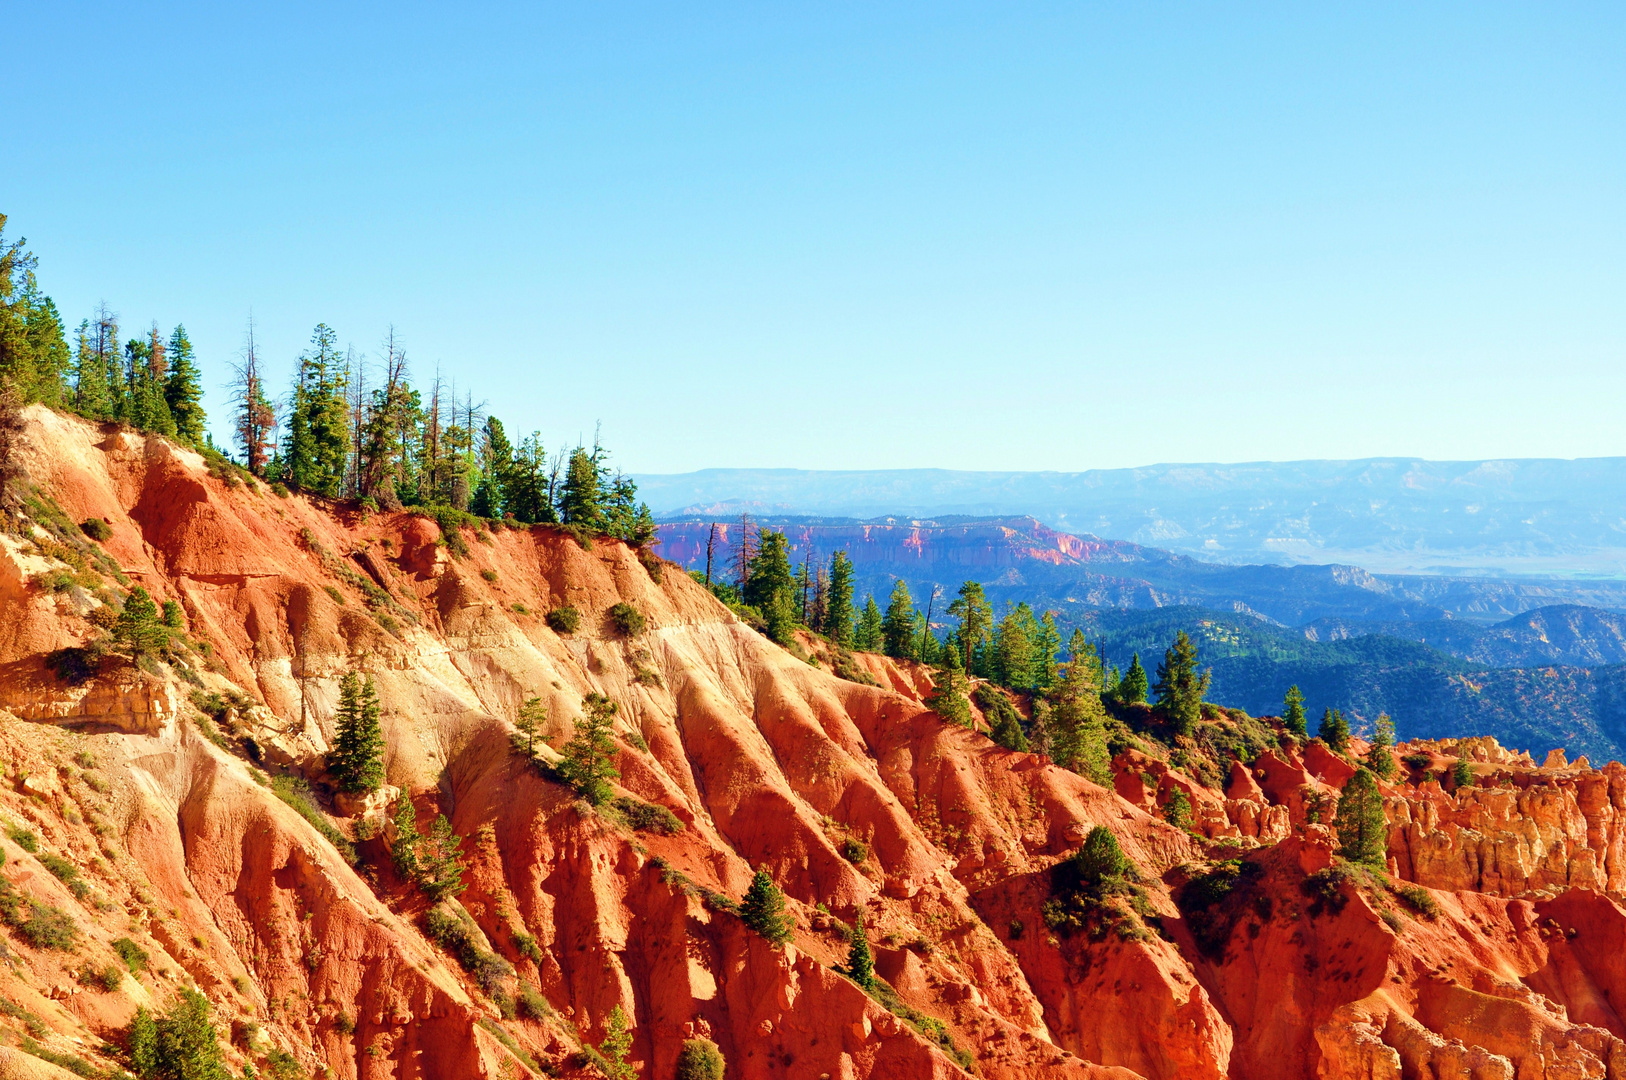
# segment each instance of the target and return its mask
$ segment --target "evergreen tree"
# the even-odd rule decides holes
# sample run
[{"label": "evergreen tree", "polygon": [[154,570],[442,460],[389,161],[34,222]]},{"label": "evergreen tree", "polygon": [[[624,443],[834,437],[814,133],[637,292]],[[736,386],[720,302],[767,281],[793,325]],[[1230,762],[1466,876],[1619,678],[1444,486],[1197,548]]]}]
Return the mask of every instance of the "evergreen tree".
[{"label": "evergreen tree", "polygon": [[1189,734],[1201,718],[1201,705],[1211,680],[1211,673],[1198,674],[1196,668],[1197,649],[1184,630],[1177,632],[1176,642],[1166,653],[1164,661],[1158,668],[1158,681],[1155,686],[1158,711],[1179,735]]},{"label": "evergreen tree", "polygon": [[886,655],[897,658],[910,659],[916,655],[918,636],[915,624],[915,614],[913,602],[907,584],[900,578],[893,587],[882,623],[883,645]]},{"label": "evergreen tree", "polygon": [[1286,729],[1293,734],[1301,738],[1307,736],[1307,721],[1304,705],[1304,696],[1295,684],[1288,691],[1285,698],[1283,722]]},{"label": "evergreen tree", "polygon": [[[1029,750],[1029,742],[1022,729],[1019,715],[1014,708],[1007,707],[1002,709],[998,709],[990,726],[989,736],[992,741],[1006,749],[1014,751],[1025,752]],[[983,699],[979,690],[978,703],[982,703]],[[983,712],[988,715],[986,707]]]},{"label": "evergreen tree", "polygon": [[1136,651],[1132,656],[1131,665],[1121,678],[1117,690],[1117,699],[1124,704],[1138,704],[1146,702],[1149,689],[1149,679]]},{"label": "evergreen tree", "polygon": [[525,742],[525,754],[530,755],[534,754],[534,747],[537,731],[547,720],[547,710],[539,696],[531,696],[525,700],[518,711],[515,722],[516,729]]},{"label": "evergreen tree", "polygon": [[167,349],[169,368],[164,387],[165,400],[174,422],[176,437],[194,446],[203,446],[206,415],[202,405],[201,374],[196,364],[193,348],[183,326],[177,325],[170,336]]},{"label": "evergreen tree", "polygon": [[1183,790],[1174,787],[1171,791],[1163,809],[1163,814],[1165,821],[1177,828],[1186,829],[1190,825],[1192,810],[1190,799]]},{"label": "evergreen tree", "polygon": [[572,739],[563,746],[559,771],[570,785],[593,806],[601,806],[614,794],[611,782],[621,776],[614,765],[617,750],[611,736],[611,727],[619,705],[602,695],[591,693],[584,700],[584,716],[576,722]]},{"label": "evergreen tree", "polygon": [[409,798],[401,797],[392,821],[396,831],[396,837],[391,850],[392,861],[399,876],[404,880],[417,883],[420,868],[418,850],[422,837],[417,827],[415,807]]},{"label": "evergreen tree", "polygon": [[123,609],[114,624],[113,638],[135,657],[160,652],[169,643],[169,631],[160,620],[158,608],[144,587],[136,586],[125,600]]},{"label": "evergreen tree", "polygon": [[511,511],[510,490],[512,482],[513,451],[501,421],[495,417],[487,417],[481,443],[481,475],[471,509],[478,515],[498,519]]},{"label": "evergreen tree", "polygon": [[559,507],[559,516],[565,524],[580,526],[596,533],[602,532],[605,524],[601,490],[600,465],[601,453],[597,447],[591,452],[580,446],[572,452],[567,465]]},{"label": "evergreen tree", "polygon": [[872,594],[867,599],[854,634],[854,647],[859,650],[869,652],[879,652],[884,644],[883,616]]},{"label": "evergreen tree", "polygon": [[102,356],[98,353],[96,343],[89,320],[83,320],[76,333],[76,342],[74,407],[77,412],[92,419],[102,419],[110,417],[113,411],[112,394],[108,384],[107,369]]},{"label": "evergreen tree", "polygon": [[1471,764],[1467,759],[1459,757],[1454,764],[1452,770],[1453,789],[1458,791],[1473,786],[1475,782],[1475,774]]},{"label": "evergreen tree", "polygon": [[599,1047],[600,1067],[605,1074],[606,1080],[634,1080],[638,1070],[628,1061],[633,1041],[632,1030],[625,1014],[617,1004],[608,1016],[606,1023],[606,1037]]},{"label": "evergreen tree", "polygon": [[991,662],[993,682],[1015,689],[1029,689],[1033,686],[1032,672],[1034,653],[1034,639],[1037,634],[1038,625],[1030,607],[1024,601],[1009,610],[996,627],[993,636]]},{"label": "evergreen tree", "polygon": [[961,665],[965,671],[980,674],[979,663],[984,649],[991,637],[993,618],[992,608],[987,600],[982,586],[978,582],[968,581],[963,584],[955,601],[950,604],[947,614],[961,621],[955,636],[955,642],[961,653]]},{"label": "evergreen tree", "polygon": [[749,575],[743,591],[744,602],[760,611],[766,624],[769,637],[780,644],[788,644],[792,639],[795,627],[797,604],[795,583],[789,562],[788,543],[785,534],[763,529],[758,535],[758,550],[749,565]]},{"label": "evergreen tree", "polygon": [[286,453],[288,479],[301,488],[328,497],[337,497],[342,488],[350,452],[346,373],[337,349],[337,334],[324,323],[314,329],[310,348],[300,355],[295,378]]},{"label": "evergreen tree", "polygon": [[200,992],[186,987],[164,1017],[155,1021],[144,1007],[140,1008],[127,1033],[131,1062],[141,1080],[231,1080],[222,1056],[208,1001]]},{"label": "evergreen tree", "polygon": [[1398,770],[1392,750],[1395,740],[1393,720],[1385,713],[1381,713],[1377,719],[1371,745],[1366,756],[1367,766],[1378,779],[1390,780]]},{"label": "evergreen tree", "polygon": [[1381,868],[1385,866],[1388,832],[1382,800],[1375,778],[1369,770],[1362,766],[1346,783],[1338,801],[1336,829],[1340,844],[1339,854],[1350,861]]},{"label": "evergreen tree", "polygon": [[784,897],[765,868],[759,867],[747,892],[740,905],[739,914],[746,926],[777,946],[788,941],[792,938],[793,922],[785,910]]},{"label": "evergreen tree", "polygon": [[847,974],[858,985],[867,991],[873,988],[875,980],[874,973],[873,956],[867,940],[862,912],[859,912],[850,934],[850,945],[846,968]]},{"label": "evergreen tree", "polygon": [[[547,460],[540,433],[534,432],[523,441],[506,466],[503,490],[504,512],[512,514],[517,520],[527,523],[551,523],[558,520],[549,492],[550,481]],[[590,531],[597,531],[595,527],[582,522],[575,522]],[[596,515],[596,519],[602,524],[602,515]]]},{"label": "evergreen tree", "polygon": [[832,554],[830,562],[828,590],[824,623],[820,629],[838,649],[847,649],[853,645],[854,600],[854,567],[845,552],[838,551]]},{"label": "evergreen tree", "polygon": [[340,682],[340,698],[335,720],[335,742],[327,762],[341,791],[352,793],[375,792],[385,781],[383,757],[385,742],[380,725],[380,706],[375,684],[369,675],[364,681],[354,671],[345,673]]},{"label": "evergreen tree", "polygon": [[933,690],[924,699],[924,704],[946,722],[971,729],[974,723],[966,693],[968,682],[960,666],[959,654],[953,649],[947,649],[942,652],[933,680]]},{"label": "evergreen tree", "polygon": [[1055,685],[1060,677],[1057,655],[1061,645],[1060,633],[1054,618],[1054,613],[1047,611],[1039,622],[1034,638],[1034,652],[1031,670],[1032,685],[1034,690],[1041,693],[1047,691]]},{"label": "evergreen tree", "polygon": [[1081,774],[1100,784],[1111,784],[1110,763],[1106,740],[1106,714],[1100,698],[1101,668],[1094,649],[1076,629],[1070,644],[1070,659],[1062,669],[1058,684],[1050,694],[1044,724],[1046,751],[1057,764]]},{"label": "evergreen tree", "polygon": [[1083,844],[1068,860],[1069,868],[1076,874],[1080,885],[1091,894],[1100,898],[1114,882],[1130,876],[1134,868],[1110,829],[1097,824],[1087,835]]},{"label": "evergreen tree", "polygon": [[1318,730],[1318,736],[1325,745],[1334,752],[1340,754],[1344,753],[1348,746],[1350,738],[1350,729],[1340,709],[1329,709],[1325,711]]},{"label": "evergreen tree", "polygon": [[66,396],[64,378],[69,366],[69,354],[61,319],[54,302],[40,291],[35,276],[37,258],[27,250],[25,239],[7,243],[3,235],[7,217],[0,213],[0,391],[8,387],[22,401],[41,401],[54,406],[62,404]]},{"label": "evergreen tree", "polygon": [[417,865],[416,882],[427,898],[436,903],[461,893],[465,887],[461,881],[463,867],[459,859],[461,839],[454,831],[448,818],[443,813],[435,818],[428,833],[422,836],[418,842],[416,855]]}]

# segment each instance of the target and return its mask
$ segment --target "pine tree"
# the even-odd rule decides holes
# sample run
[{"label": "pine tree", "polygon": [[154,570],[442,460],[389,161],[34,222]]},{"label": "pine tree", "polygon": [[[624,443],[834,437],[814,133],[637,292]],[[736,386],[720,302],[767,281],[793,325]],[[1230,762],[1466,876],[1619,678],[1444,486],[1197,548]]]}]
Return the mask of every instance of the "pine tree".
[{"label": "pine tree", "polygon": [[868,652],[879,652],[884,641],[883,616],[872,595],[868,597],[854,633],[854,648]]},{"label": "pine tree", "polygon": [[294,386],[288,438],[285,452],[289,479],[300,488],[328,497],[337,497],[342,488],[350,453],[346,374],[337,351],[337,334],[325,324],[319,324],[312,333],[311,347],[299,356]]},{"label": "pine tree", "polygon": [[1382,868],[1385,864],[1388,832],[1382,800],[1375,778],[1369,770],[1362,766],[1346,783],[1338,801],[1336,830],[1340,843],[1339,854],[1350,861]]},{"label": "pine tree", "polygon": [[1098,824],[1089,832],[1080,848],[1068,858],[1069,867],[1077,876],[1079,884],[1092,895],[1101,897],[1114,882],[1129,876],[1134,868],[1111,830]]},{"label": "pine tree", "polygon": [[830,560],[828,594],[824,622],[820,629],[838,649],[849,649],[853,644],[854,600],[854,567],[844,551],[833,552]]},{"label": "pine tree", "polygon": [[758,536],[758,547],[756,555],[749,564],[749,575],[743,591],[744,602],[761,612],[770,638],[781,644],[787,644],[792,640],[796,621],[796,588],[789,560],[786,534],[763,529]]},{"label": "pine tree", "polygon": [[961,653],[961,666],[967,672],[978,673],[978,662],[984,648],[992,636],[993,612],[980,583],[969,581],[963,584],[955,601],[950,604],[947,614],[960,620],[955,642]]},{"label": "pine tree", "polygon": [[480,478],[471,507],[472,512],[483,517],[498,518],[511,511],[510,492],[513,451],[502,423],[497,417],[488,417],[483,430],[480,455],[481,464]]},{"label": "pine tree", "polygon": [[846,973],[858,985],[867,991],[873,988],[875,980],[873,958],[865,930],[862,912],[859,912],[850,934],[850,945],[846,968]]},{"label": "pine tree", "polygon": [[1132,656],[1132,661],[1128,670],[1123,674],[1117,689],[1117,699],[1124,704],[1141,704],[1147,701],[1149,682],[1147,674],[1136,652]]},{"label": "pine tree", "polygon": [[600,1067],[605,1074],[606,1080],[634,1080],[638,1070],[628,1060],[633,1041],[632,1030],[622,1008],[618,1005],[613,1008],[606,1021],[606,1037],[599,1047]]},{"label": "pine tree", "polygon": [[602,532],[605,524],[600,485],[600,453],[597,447],[591,452],[579,445],[571,454],[567,465],[559,507],[559,517],[565,524],[579,526],[595,533]]},{"label": "pine tree", "polygon": [[[1014,751],[1025,752],[1029,750],[1030,744],[1022,729],[1019,715],[1014,708],[1006,707],[998,710],[990,726],[989,736],[992,741],[1003,748]],[[982,705],[983,699],[979,690],[978,701]],[[986,717],[988,711],[985,707],[984,712]]]},{"label": "pine tree", "polygon": [[1392,750],[1395,740],[1393,720],[1385,713],[1381,713],[1377,719],[1371,745],[1366,756],[1367,766],[1378,779],[1388,780],[1396,774],[1397,767]]},{"label": "pine tree", "polygon": [[1035,642],[1038,632],[1038,624],[1029,605],[1024,601],[1011,608],[995,628],[992,645],[993,682],[1015,689],[1031,689],[1034,684],[1033,674]]},{"label": "pine tree", "polygon": [[393,818],[396,835],[391,851],[392,860],[399,876],[404,880],[416,883],[420,870],[418,847],[422,839],[416,824],[416,814],[414,806],[410,799],[402,797]]},{"label": "pine tree", "polygon": [[597,693],[590,693],[584,700],[584,716],[576,722],[573,735],[563,748],[559,770],[567,782],[592,806],[601,806],[614,794],[611,782],[621,776],[614,765],[617,750],[611,736],[613,719],[619,709],[617,703]]},{"label": "pine tree", "polygon": [[1307,721],[1304,705],[1304,696],[1296,685],[1292,685],[1285,696],[1283,722],[1286,729],[1293,734],[1301,738],[1307,736]]},{"label": "pine tree", "polygon": [[885,654],[891,657],[906,659],[914,658],[917,652],[916,643],[918,639],[916,630],[914,605],[906,582],[900,578],[893,587],[882,623],[883,643]]},{"label": "pine tree", "polygon": [[139,1008],[126,1036],[131,1063],[142,1080],[230,1080],[230,1074],[223,1059],[208,1000],[197,990],[186,988],[164,1016],[155,1021],[145,1007]]},{"label": "pine tree", "polygon": [[1054,613],[1047,611],[1039,622],[1033,641],[1032,684],[1035,691],[1041,693],[1047,691],[1057,683],[1059,676],[1057,654],[1061,645],[1060,633],[1054,618]]},{"label": "pine tree", "polygon": [[177,325],[170,336],[167,349],[169,370],[163,391],[166,403],[174,422],[176,437],[194,446],[203,446],[206,416],[202,403],[201,374],[196,364],[193,348],[183,326]]},{"label": "pine tree", "polygon": [[1347,749],[1350,738],[1350,729],[1340,710],[1328,708],[1325,712],[1318,729],[1318,736],[1323,743],[1335,753],[1342,754]]},{"label": "pine tree", "polygon": [[77,346],[74,372],[74,410],[91,419],[109,418],[113,410],[106,367],[97,349],[89,320],[83,320],[76,333]]},{"label": "pine tree", "polygon": [[966,728],[972,728],[974,723],[966,693],[968,682],[960,666],[959,656],[956,650],[948,649],[943,652],[933,678],[933,689],[924,699],[923,703],[946,722]]},{"label": "pine tree", "polygon": [[335,742],[327,761],[340,790],[351,793],[374,792],[385,782],[383,756],[385,742],[380,725],[380,706],[375,684],[369,675],[364,680],[352,671],[341,677],[339,705],[335,718]]},{"label": "pine tree", "polygon": [[160,652],[169,643],[169,632],[160,619],[158,608],[144,587],[136,586],[125,600],[123,609],[114,624],[112,637],[135,657]]},{"label": "pine tree", "polygon": [[1182,630],[1177,633],[1175,644],[1166,652],[1164,661],[1158,668],[1158,681],[1155,688],[1157,695],[1156,709],[1179,735],[1189,734],[1201,718],[1201,705],[1211,680],[1211,673],[1198,674],[1196,668],[1197,651],[1186,632]]},{"label": "pine tree", "polygon": [[739,914],[746,926],[777,946],[788,941],[792,938],[793,922],[785,910],[784,897],[765,868],[759,867],[747,892],[740,905]]},{"label": "pine tree", "polygon": [[533,754],[537,730],[546,722],[547,711],[540,698],[532,695],[525,700],[518,711],[515,722],[515,727],[525,742],[525,752],[528,756]]},{"label": "pine tree", "polygon": [[1046,751],[1055,762],[1103,785],[1110,784],[1110,757],[1106,742],[1106,714],[1100,698],[1101,668],[1094,649],[1076,629],[1070,644],[1070,659],[1062,669],[1058,684],[1049,696],[1049,707],[1044,724]]},{"label": "pine tree", "polygon": [[463,868],[459,858],[462,838],[455,833],[448,818],[443,813],[435,818],[428,833],[418,841],[416,882],[427,898],[436,903],[461,893],[465,888],[461,880]]},{"label": "pine tree", "polygon": [[1457,791],[1473,786],[1475,782],[1475,774],[1471,764],[1467,759],[1459,757],[1454,764],[1452,770],[1453,789]]}]

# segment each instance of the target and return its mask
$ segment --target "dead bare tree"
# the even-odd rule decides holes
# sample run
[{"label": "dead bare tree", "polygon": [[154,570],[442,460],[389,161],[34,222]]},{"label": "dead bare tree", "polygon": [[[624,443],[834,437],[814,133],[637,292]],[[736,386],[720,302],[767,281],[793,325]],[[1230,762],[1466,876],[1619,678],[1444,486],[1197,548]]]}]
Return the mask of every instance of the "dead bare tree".
[{"label": "dead bare tree", "polygon": [[234,378],[230,386],[234,408],[234,432],[246,466],[253,475],[262,476],[275,443],[277,418],[274,407],[266,396],[263,372],[255,335],[254,320],[250,314],[240,362],[233,365]]}]

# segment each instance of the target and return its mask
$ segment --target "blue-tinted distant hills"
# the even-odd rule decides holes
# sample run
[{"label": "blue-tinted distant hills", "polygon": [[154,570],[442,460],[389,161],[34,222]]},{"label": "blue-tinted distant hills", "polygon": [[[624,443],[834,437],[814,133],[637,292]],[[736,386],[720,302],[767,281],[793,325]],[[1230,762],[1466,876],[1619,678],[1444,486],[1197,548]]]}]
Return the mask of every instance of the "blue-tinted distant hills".
[{"label": "blue-tinted distant hills", "polygon": [[636,477],[641,493],[658,515],[753,513],[839,516],[857,518],[1031,515],[1055,529],[1142,544],[1221,563],[1350,564],[1373,572],[1626,577],[1626,458],[1436,462],[1405,457],[1359,460],[1167,465],[1077,472],[967,472],[940,470],[833,471],[729,469]]}]

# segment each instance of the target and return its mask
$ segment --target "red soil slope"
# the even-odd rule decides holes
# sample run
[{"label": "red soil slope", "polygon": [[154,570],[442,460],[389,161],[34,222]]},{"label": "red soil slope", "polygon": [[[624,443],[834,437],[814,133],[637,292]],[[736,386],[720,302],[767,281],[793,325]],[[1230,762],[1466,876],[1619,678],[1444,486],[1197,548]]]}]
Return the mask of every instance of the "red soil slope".
[{"label": "red soil slope", "polygon": [[[55,592],[44,583],[67,565],[46,532],[4,537],[0,566],[0,757],[9,762],[0,815],[79,867],[92,888],[81,899],[9,840],[4,873],[22,893],[68,910],[85,937],[73,954],[13,945],[17,968],[0,972],[0,995],[34,1014],[48,1050],[92,1057],[142,1003],[162,1007],[182,985],[197,985],[236,1033],[233,1062],[262,1060],[273,1046],[335,1077],[450,1077],[593,1073],[579,1047],[599,1041],[614,1006],[630,1016],[643,1077],[668,1078],[683,1039],[703,1033],[722,1047],[732,1077],[951,1077],[967,1065],[984,1077],[1621,1076],[1624,914],[1605,889],[1618,889],[1623,770],[1541,769],[1476,743],[1480,771],[1516,786],[1453,795],[1431,785],[1391,788],[1391,868],[1430,887],[1432,918],[1373,880],[1309,878],[1331,863],[1330,836],[1306,808],[1342,782],[1337,762],[1283,752],[1234,769],[1226,792],[1206,788],[1159,761],[1120,759],[1113,790],[940,721],[919,703],[925,674],[877,657],[858,658],[879,687],[844,680],[765,641],[674,568],[653,572],[621,543],[582,544],[549,528],[443,537],[434,523],[407,515],[366,516],[210,476],[200,458],[169,443],[30,409],[23,461],[41,496],[33,513],[109,523],[104,549],[126,578],[182,605],[191,636],[211,649],[202,690],[246,695],[218,746],[203,734],[183,672],[110,663],[88,684],[68,686],[47,668],[48,655],[99,636],[93,574]],[[422,899],[394,878],[382,838],[363,842],[360,872],[268,788],[242,753],[249,739],[269,766],[320,781],[342,672],[370,672],[383,700],[389,785],[427,817],[444,811],[464,838],[465,910],[515,974],[482,986],[421,934]],[[619,792],[670,809],[686,826],[674,834],[635,830],[594,811],[510,750],[511,717],[533,692],[548,705],[546,757],[567,739],[589,691],[618,701]],[[1057,936],[1044,922],[1051,868],[1096,825],[1108,826],[1137,865],[1165,936]],[[765,866],[788,895],[797,926],[792,946],[774,950],[707,894],[741,897],[754,866]],[[1175,900],[1184,881],[1236,855],[1249,865],[1197,936]],[[841,975],[847,925],[861,913],[895,1004],[889,1009]],[[110,962],[113,938],[129,937],[151,953],[150,970],[109,990],[74,976]],[[1155,809],[1171,784],[1191,793],[1198,835],[1166,825]],[[649,630],[629,640],[614,633],[606,612],[623,601],[647,615]],[[501,1004],[523,978],[546,1000],[537,1015],[504,1017]],[[576,634],[555,634],[541,614],[568,603],[584,615]],[[363,820],[330,819],[353,836]]]}]

